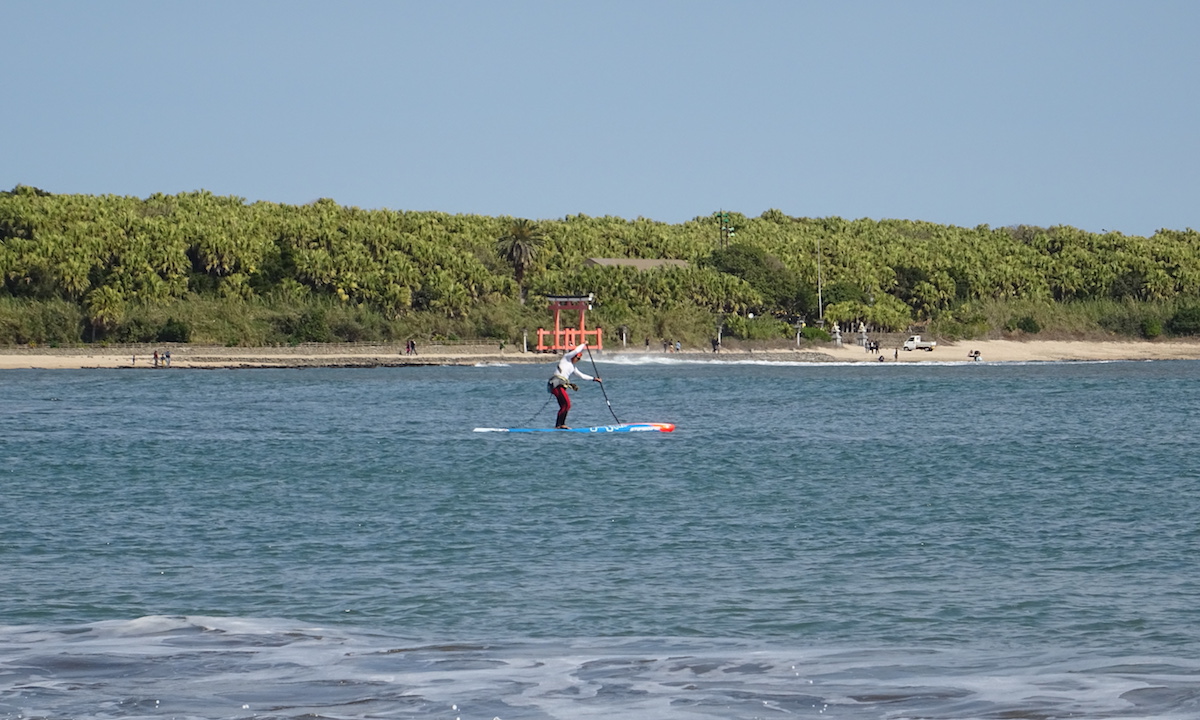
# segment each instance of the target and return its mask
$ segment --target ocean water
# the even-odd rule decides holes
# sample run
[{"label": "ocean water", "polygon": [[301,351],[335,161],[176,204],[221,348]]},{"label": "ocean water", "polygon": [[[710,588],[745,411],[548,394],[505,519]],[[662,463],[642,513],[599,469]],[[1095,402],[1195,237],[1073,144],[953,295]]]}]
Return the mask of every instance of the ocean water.
[{"label": "ocean water", "polygon": [[596,384],[582,383],[570,421],[574,426],[622,421],[673,421],[677,432],[629,435],[475,434],[472,427],[548,425],[556,409],[543,388],[551,366],[270,370],[0,371],[0,718],[501,718],[856,718],[900,719],[1197,718],[1200,707],[1200,363],[711,364],[655,357],[598,362],[612,410]]}]

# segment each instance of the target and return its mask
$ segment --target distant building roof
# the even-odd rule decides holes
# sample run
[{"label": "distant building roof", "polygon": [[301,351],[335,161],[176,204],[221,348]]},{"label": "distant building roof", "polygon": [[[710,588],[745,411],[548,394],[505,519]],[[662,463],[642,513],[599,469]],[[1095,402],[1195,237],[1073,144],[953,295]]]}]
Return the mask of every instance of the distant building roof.
[{"label": "distant building roof", "polygon": [[621,258],[589,258],[584,262],[585,267],[599,266],[604,267],[633,267],[639,270],[643,270],[664,267],[689,268],[689,263],[683,260],[669,259],[643,259]]}]

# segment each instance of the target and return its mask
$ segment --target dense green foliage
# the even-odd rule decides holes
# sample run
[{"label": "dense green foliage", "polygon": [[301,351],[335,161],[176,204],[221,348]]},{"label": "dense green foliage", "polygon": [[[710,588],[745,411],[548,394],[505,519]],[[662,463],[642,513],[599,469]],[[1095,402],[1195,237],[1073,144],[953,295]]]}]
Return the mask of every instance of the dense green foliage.
[{"label": "dense green foliage", "polygon": [[[580,216],[532,222],[521,219],[342,207],[327,198],[299,207],[203,193],[134,197],[58,195],[20,186],[0,195],[0,342],[63,343],[86,341],[269,343],[340,340],[393,341],[408,337],[487,338],[516,343],[522,331],[546,325],[550,317],[540,302],[522,303],[523,295],[596,293],[596,323],[639,337],[680,337],[702,342],[723,322],[727,335],[787,337],[798,320],[864,321],[881,330],[902,331],[915,322],[928,323],[948,337],[972,337],[994,331],[1101,330],[1132,335],[1199,334],[1196,312],[1200,290],[1200,239],[1195,231],[1160,230],[1150,238],[1086,232],[1069,227],[964,228],[912,221],[790,217],[773,209],[754,219],[730,213],[737,241],[721,248],[719,221],[705,216],[680,224]],[[690,267],[646,270],[583,266],[588,257],[683,259]],[[817,308],[819,247],[823,308]],[[1068,322],[1061,308],[1079,308]]]},{"label": "dense green foliage", "polygon": [[706,264],[722,273],[741,278],[757,291],[762,298],[759,310],[803,316],[817,314],[818,297],[814,287],[802,281],[800,274],[784,265],[782,261],[762,248],[744,243],[736,243],[713,251]]},{"label": "dense green foliage", "polygon": [[1180,309],[1168,321],[1168,326],[1173,333],[1183,335],[1200,335],[1200,306],[1189,306]]}]

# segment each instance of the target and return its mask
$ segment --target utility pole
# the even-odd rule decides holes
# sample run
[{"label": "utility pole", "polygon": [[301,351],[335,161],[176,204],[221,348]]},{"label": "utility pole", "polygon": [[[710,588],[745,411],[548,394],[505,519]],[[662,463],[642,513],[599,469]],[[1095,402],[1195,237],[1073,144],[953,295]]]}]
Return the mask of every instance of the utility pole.
[{"label": "utility pole", "polygon": [[720,235],[721,245],[723,249],[728,247],[729,240],[736,236],[736,231],[732,223],[730,213],[721,210],[714,214],[720,222]]},{"label": "utility pole", "polygon": [[824,328],[823,311],[822,286],[821,261],[821,246],[820,237],[818,234],[817,241],[817,259],[818,281],[818,306],[819,314],[818,327]]}]

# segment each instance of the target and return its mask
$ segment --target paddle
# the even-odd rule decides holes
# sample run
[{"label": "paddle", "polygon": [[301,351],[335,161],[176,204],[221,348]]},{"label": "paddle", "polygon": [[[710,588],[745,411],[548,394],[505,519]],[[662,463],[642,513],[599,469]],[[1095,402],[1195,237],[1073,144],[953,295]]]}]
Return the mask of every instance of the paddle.
[{"label": "paddle", "polygon": [[[605,401],[615,421],[620,425],[621,422],[614,412],[604,387],[604,383],[600,382],[600,384]],[[593,371],[596,377],[600,377],[597,368],[589,346],[585,346],[589,355],[589,359],[593,367]]]}]

